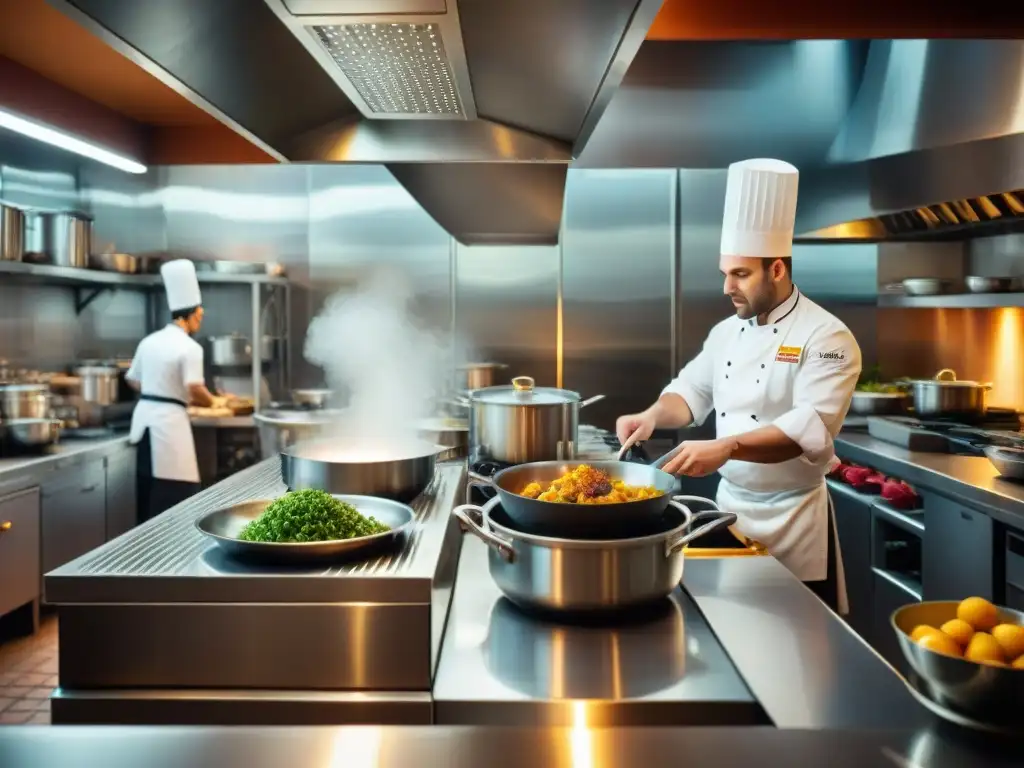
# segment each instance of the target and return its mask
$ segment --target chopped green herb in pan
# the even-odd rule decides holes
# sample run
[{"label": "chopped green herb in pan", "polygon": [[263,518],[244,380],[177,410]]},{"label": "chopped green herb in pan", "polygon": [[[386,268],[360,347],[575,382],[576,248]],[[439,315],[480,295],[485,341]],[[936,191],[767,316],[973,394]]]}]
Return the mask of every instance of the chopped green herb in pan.
[{"label": "chopped green herb in pan", "polygon": [[372,517],[364,516],[349,504],[342,502],[322,490],[301,490],[291,492],[270,504],[260,516],[246,525],[239,534],[239,539],[254,542],[289,543],[320,542],[355,538],[387,532],[391,528]]}]

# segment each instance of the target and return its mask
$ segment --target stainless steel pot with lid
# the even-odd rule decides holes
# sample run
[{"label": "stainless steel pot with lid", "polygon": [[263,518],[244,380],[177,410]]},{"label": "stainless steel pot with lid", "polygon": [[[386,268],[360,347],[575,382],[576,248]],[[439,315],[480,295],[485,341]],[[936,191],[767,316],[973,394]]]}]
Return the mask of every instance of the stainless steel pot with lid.
[{"label": "stainless steel pot with lid", "polygon": [[986,393],[992,389],[992,384],[958,379],[953,369],[942,369],[933,379],[913,380],[911,384],[913,393],[915,415],[921,416],[969,415],[974,416],[983,415],[986,411]]},{"label": "stainless steel pot with lid", "polygon": [[469,444],[471,461],[488,460],[512,464],[575,458],[578,439],[579,415],[581,409],[602,399],[603,394],[584,400],[578,392],[552,387],[536,387],[533,377],[521,376],[513,379],[510,385],[489,387],[469,392]]}]

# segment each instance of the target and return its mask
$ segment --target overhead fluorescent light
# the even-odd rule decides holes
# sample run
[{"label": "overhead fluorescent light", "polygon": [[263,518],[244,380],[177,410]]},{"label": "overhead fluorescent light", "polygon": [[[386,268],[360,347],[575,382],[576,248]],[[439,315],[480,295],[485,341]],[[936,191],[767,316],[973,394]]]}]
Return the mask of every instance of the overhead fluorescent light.
[{"label": "overhead fluorescent light", "polygon": [[30,120],[0,109],[0,128],[4,128],[60,148],[98,161],[129,173],[140,174],[147,172],[147,167],[131,159],[85,141],[40,123]]}]

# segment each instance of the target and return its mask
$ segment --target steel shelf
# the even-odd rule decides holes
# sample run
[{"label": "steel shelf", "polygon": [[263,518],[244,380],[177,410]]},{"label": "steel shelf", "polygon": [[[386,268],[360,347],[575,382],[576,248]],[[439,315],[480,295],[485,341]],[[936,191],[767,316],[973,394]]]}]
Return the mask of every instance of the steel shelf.
[{"label": "steel shelf", "polygon": [[887,295],[883,294],[878,297],[878,306],[885,308],[940,308],[961,309],[986,308],[1024,307],[1024,292],[944,294],[929,296],[910,296],[897,294]]},{"label": "steel shelf", "polygon": [[[162,286],[162,279],[157,274],[127,274],[61,266],[15,262],[0,261],[0,275],[23,280],[59,285],[69,285],[79,287],[114,288],[149,290]],[[218,284],[265,285],[288,285],[287,278],[260,274],[233,274],[203,271],[199,270],[197,274],[200,283]]]}]

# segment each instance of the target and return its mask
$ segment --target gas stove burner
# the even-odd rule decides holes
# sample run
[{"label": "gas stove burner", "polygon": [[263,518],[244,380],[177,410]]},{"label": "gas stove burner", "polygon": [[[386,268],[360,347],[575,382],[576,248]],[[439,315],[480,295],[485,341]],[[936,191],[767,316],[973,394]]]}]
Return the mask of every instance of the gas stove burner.
[{"label": "gas stove burner", "polygon": [[501,462],[490,460],[480,460],[470,464],[470,471],[483,477],[490,478],[502,470],[514,466],[513,464],[505,462]]}]

